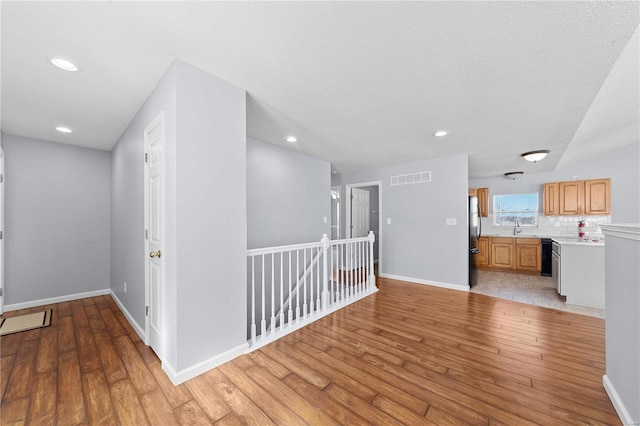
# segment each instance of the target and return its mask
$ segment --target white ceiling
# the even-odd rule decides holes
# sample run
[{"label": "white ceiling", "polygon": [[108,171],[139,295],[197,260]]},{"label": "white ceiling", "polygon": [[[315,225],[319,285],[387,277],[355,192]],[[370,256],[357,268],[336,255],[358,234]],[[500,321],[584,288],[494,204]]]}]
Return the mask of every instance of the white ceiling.
[{"label": "white ceiling", "polygon": [[[509,170],[546,171],[638,141],[639,52],[637,27],[640,22],[639,2],[75,2],[1,2],[1,49],[2,131],[23,136],[110,150],[174,58],[182,59],[247,90],[247,136],[327,160],[340,172],[425,158],[469,152],[469,178],[499,175]],[[45,58],[58,55],[75,61],[83,71],[70,74],[52,67]],[[550,157],[535,165],[522,160],[518,154],[532,149],[551,149]],[[53,128],[63,124],[75,129],[71,135],[58,134]],[[451,134],[443,139],[432,136],[437,129],[448,129]],[[282,140],[289,133],[300,140],[295,146]]]}]

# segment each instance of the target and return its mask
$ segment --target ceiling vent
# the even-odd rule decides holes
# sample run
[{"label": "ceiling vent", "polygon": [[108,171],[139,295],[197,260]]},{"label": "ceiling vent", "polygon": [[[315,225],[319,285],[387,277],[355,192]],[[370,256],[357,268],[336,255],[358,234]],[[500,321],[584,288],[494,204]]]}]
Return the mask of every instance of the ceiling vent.
[{"label": "ceiling vent", "polygon": [[431,171],[424,171],[426,172],[421,172],[402,175],[391,176],[391,186],[405,185],[410,184],[425,183],[431,181]]}]

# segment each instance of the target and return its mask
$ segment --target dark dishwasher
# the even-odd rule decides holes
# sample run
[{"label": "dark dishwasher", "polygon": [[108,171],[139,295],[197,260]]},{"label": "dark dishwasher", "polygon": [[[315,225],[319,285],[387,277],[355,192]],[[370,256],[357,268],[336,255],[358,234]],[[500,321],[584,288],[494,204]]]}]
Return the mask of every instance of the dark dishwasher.
[{"label": "dark dishwasher", "polygon": [[549,238],[541,238],[541,276],[545,276],[549,277],[552,276],[552,240]]}]

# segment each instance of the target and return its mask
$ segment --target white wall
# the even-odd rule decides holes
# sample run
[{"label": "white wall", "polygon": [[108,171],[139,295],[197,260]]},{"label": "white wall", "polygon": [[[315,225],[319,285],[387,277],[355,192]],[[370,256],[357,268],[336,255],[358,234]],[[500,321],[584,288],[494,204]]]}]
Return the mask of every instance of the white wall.
[{"label": "white wall", "polygon": [[514,181],[506,179],[502,176],[469,180],[469,188],[488,187],[490,194],[490,212],[493,208],[491,197],[495,195],[539,192],[539,211],[543,211],[543,190],[542,185],[547,182],[570,181],[574,175],[579,180],[611,177],[611,223],[634,223],[640,221],[640,143],[635,143],[624,148],[607,153],[592,159],[550,172],[532,173],[524,174],[521,178]]},{"label": "white wall", "polygon": [[606,238],[605,253],[605,296],[607,317],[606,322],[606,375],[604,381],[605,387],[624,424],[637,424],[640,420],[640,267],[638,263],[640,256],[640,223],[633,226],[619,227],[611,224],[605,231]]},{"label": "white wall", "polygon": [[210,357],[246,343],[245,325],[246,317],[246,288],[247,206],[245,91],[186,63],[177,61],[177,104],[176,173],[173,177],[176,181],[176,223],[178,330],[178,368],[182,370]]},{"label": "white wall", "polygon": [[[112,173],[113,177],[112,196],[111,289],[122,303],[135,322],[139,330],[144,329],[145,319],[145,280],[144,207],[144,128],[163,110],[165,114],[166,169],[168,174],[175,173],[176,81],[176,69],[172,64],[123,133],[112,151]],[[175,211],[166,208],[167,246],[163,249],[166,258],[175,258]],[[167,334],[175,339],[176,331],[175,319],[176,310],[174,305],[167,305]],[[167,298],[175,298],[175,271],[171,268],[166,268]],[[175,199],[175,184],[173,180],[166,179],[167,190],[166,195]],[[176,363],[177,355],[174,350],[167,350],[166,356],[172,363]],[[127,293],[125,294],[123,284],[127,281]]]},{"label": "white wall", "polygon": [[[113,237],[112,288],[139,325],[144,325],[144,269],[143,130],[160,111],[165,111],[166,156],[165,183],[166,237],[164,246],[166,299],[165,314],[165,360],[169,369],[183,379],[193,366],[210,366],[222,355],[246,343],[246,158],[245,91],[177,59],[171,66],[131,122],[113,151]],[[125,294],[122,289],[124,279],[130,290]]]},{"label": "white wall", "polygon": [[5,304],[10,305],[57,297],[69,296],[85,292],[108,289],[110,273],[110,218],[111,154],[108,152],[22,137],[3,133],[3,145],[6,153],[5,168],[5,253],[6,259]]},{"label": "white wall", "polygon": [[[331,178],[330,163],[254,140],[247,139],[247,210],[248,248],[255,248],[320,241],[322,234],[330,234],[330,198]],[[327,223],[323,222],[326,216]]]},{"label": "white wall", "polygon": [[[344,200],[349,200],[344,185],[376,181],[382,181],[380,192],[382,225],[380,230],[381,242],[379,257],[379,270],[381,275],[401,277],[418,282],[423,282],[468,289],[468,199],[467,195],[468,173],[468,158],[465,154],[418,161],[346,174],[334,175],[332,179],[333,186],[340,185]],[[390,176],[423,171],[432,171],[432,182],[390,187]],[[445,218],[456,218],[456,226],[445,226]],[[391,219],[391,225],[386,223],[387,218]],[[343,220],[344,229],[348,224]]]}]

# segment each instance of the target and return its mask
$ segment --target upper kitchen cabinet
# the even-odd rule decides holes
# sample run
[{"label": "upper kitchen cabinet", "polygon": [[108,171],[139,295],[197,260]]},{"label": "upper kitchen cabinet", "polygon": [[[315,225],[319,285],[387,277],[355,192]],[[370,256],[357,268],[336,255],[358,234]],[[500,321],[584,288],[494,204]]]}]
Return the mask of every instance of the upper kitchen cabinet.
[{"label": "upper kitchen cabinet", "polygon": [[477,188],[477,192],[478,202],[482,218],[483,217],[488,217],[489,211],[489,188]]},{"label": "upper kitchen cabinet", "polygon": [[604,179],[600,179],[576,181],[554,182],[544,184],[544,213],[549,216],[554,215],[610,215],[610,178]]},{"label": "upper kitchen cabinet", "polygon": [[481,217],[488,217],[489,209],[489,188],[468,188],[468,196],[477,196],[478,200],[478,204],[481,212]]},{"label": "upper kitchen cabinet", "polygon": [[584,187],[585,189],[584,181],[570,181],[568,182],[560,182],[558,187],[559,191],[559,215],[579,215],[584,214]]},{"label": "upper kitchen cabinet", "polygon": [[560,210],[559,203],[559,197],[558,192],[559,182],[554,182],[552,183],[544,183],[544,214],[548,216],[555,215],[559,215]]},{"label": "upper kitchen cabinet", "polygon": [[605,179],[591,180],[585,181],[585,214],[592,215],[610,215],[610,201],[611,197],[610,193],[611,189],[611,182],[609,178]]}]

